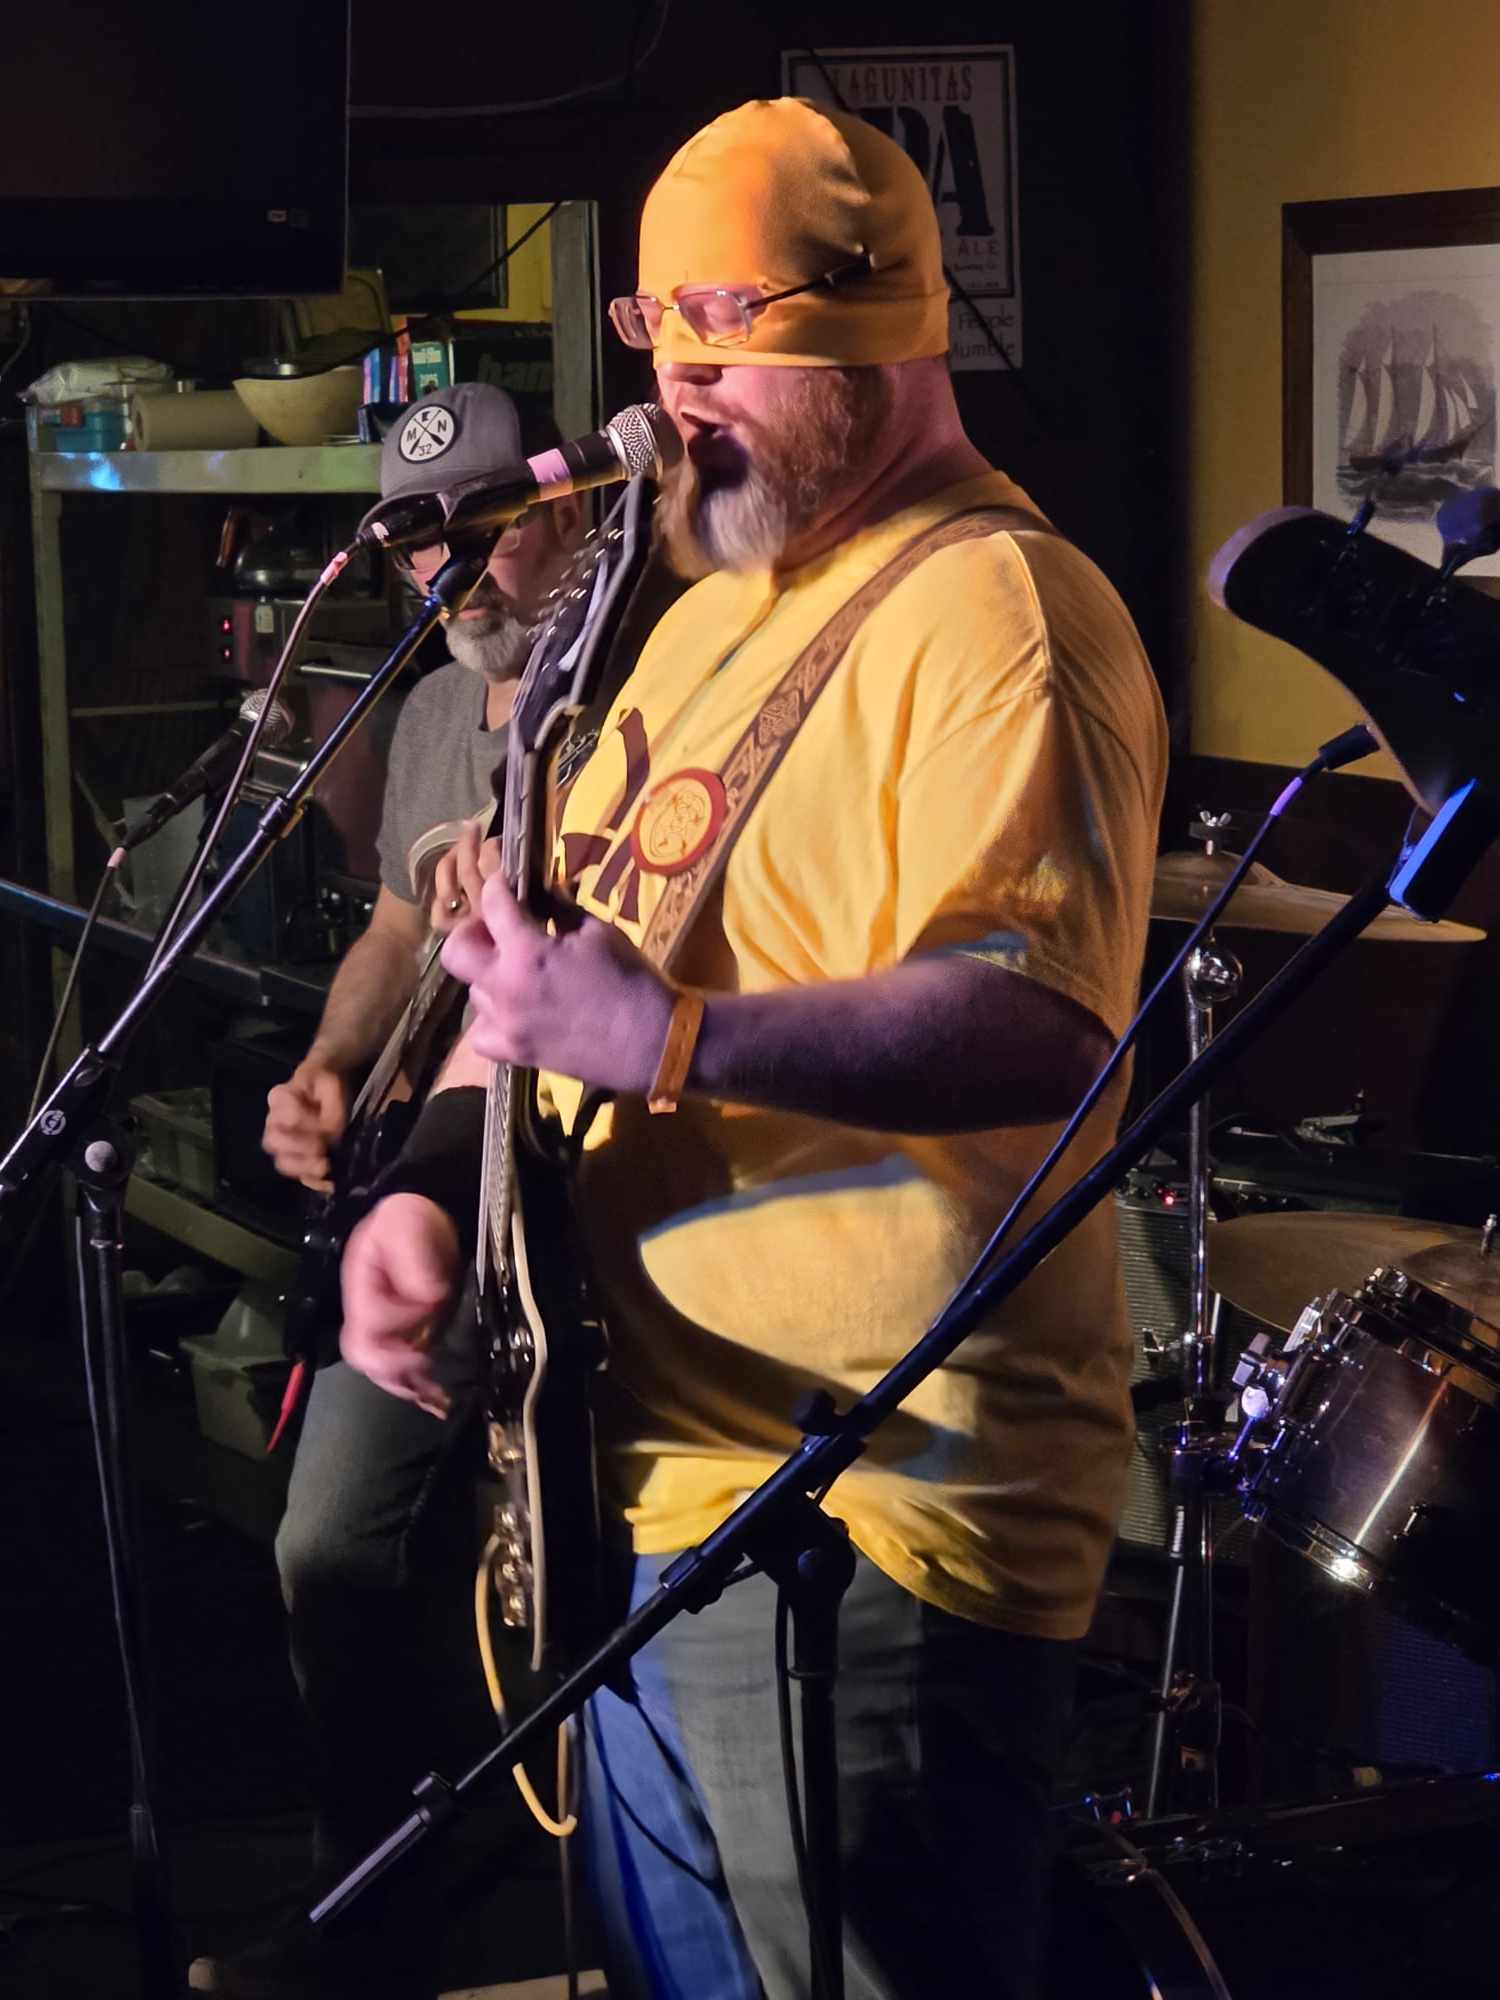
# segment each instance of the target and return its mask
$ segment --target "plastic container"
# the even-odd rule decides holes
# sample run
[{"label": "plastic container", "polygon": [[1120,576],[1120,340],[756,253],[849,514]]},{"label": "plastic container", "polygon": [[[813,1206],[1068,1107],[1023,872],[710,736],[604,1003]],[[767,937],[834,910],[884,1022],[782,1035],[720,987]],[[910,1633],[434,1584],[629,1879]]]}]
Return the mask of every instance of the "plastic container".
[{"label": "plastic container", "polygon": [[184,1337],[178,1345],[189,1360],[199,1431],[205,1439],[255,1458],[263,1457],[277,1420],[289,1370],[281,1339],[281,1315],[275,1289],[259,1280],[245,1280],[211,1335]]},{"label": "plastic container", "polygon": [[122,449],[129,434],[129,404],[124,392],[89,397],[53,405],[27,405],[28,442],[33,450],[68,453]]}]

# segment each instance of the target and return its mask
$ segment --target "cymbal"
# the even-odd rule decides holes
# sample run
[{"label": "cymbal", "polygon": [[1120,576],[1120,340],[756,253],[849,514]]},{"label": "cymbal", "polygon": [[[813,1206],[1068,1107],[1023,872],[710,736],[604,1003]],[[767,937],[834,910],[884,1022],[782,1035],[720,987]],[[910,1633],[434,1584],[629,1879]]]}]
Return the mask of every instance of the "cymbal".
[{"label": "cymbal", "polygon": [[1429,1284],[1417,1267],[1421,1254],[1460,1250],[1471,1259],[1478,1257],[1479,1230],[1411,1218],[1361,1212],[1301,1211],[1248,1216],[1210,1224],[1207,1234],[1208,1280],[1211,1288],[1236,1307],[1288,1333],[1305,1306],[1332,1289],[1351,1293],[1381,1265],[1392,1265]]},{"label": "cymbal", "polygon": [[1417,1281],[1458,1304],[1465,1311],[1488,1322],[1491,1326],[1500,1327],[1500,1258],[1484,1252],[1479,1243],[1449,1243],[1422,1250],[1402,1263],[1401,1268]]},{"label": "cymbal", "polygon": [[[1306,935],[1316,932],[1350,899],[1338,893],[1285,881],[1259,863],[1253,863],[1245,880],[1217,921],[1225,927]],[[1176,850],[1158,857],[1154,875],[1150,916],[1163,921],[1197,923],[1240,859],[1230,853]],[[1392,904],[1360,934],[1362,939],[1435,943],[1469,942],[1484,937],[1484,930],[1449,920],[1425,921]]]}]

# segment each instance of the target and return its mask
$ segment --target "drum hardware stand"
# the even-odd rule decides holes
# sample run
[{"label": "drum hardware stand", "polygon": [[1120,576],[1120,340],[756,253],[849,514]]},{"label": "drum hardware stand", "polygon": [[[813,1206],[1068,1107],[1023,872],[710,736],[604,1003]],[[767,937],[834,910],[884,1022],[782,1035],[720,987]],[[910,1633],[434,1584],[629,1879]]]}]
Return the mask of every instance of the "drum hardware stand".
[{"label": "drum hardware stand", "polygon": [[76,1178],[79,1314],[127,1714],[132,1786],[129,1833],[140,1993],[150,2000],[186,1991],[177,1955],[167,1861],[158,1834],[153,1740],[135,1501],[128,1436],[128,1357],[120,1289],[120,1257],[125,1186],[133,1165],[133,1148],[124,1128],[108,1117],[109,1099],[131,1036],[155,1005],[177,967],[300,816],[310,793],[435,624],[466,601],[484,575],[492,538],[481,549],[455,556],[438,572],[414,621],[286,791],[268,804],[252,834],[173,935],[125,1008],[97,1044],[86,1046],[0,1161],[0,1210],[37,1177],[63,1164]]},{"label": "drum hardware stand", "polygon": [[962,1342],[1117,1186],[1123,1175],[1234,1059],[1305,992],[1328,962],[1376,917],[1388,902],[1389,867],[1383,868],[1315,934],[1128,1128],[1117,1143],[1002,1256],[986,1251],[920,1341],[846,1413],[835,1413],[827,1399],[807,1413],[804,1441],[701,1545],[685,1552],[666,1569],[654,1593],[570,1675],[454,1782],[430,1772],[414,1788],[415,1808],[306,1914],[312,1931],[342,1918],[371,1884],[408,1858],[487,1780],[502,1775],[535,1744],[546,1739],[599,1689],[616,1681],[625,1664],[680,1613],[708,1606],[770,1533],[783,1550],[827,1546],[806,1540],[823,1497],[836,1479],[862,1456],[866,1440]]},{"label": "drum hardware stand", "polygon": [[[1153,1728],[1145,1810],[1152,1817],[1165,1808],[1214,1810],[1218,1804],[1218,1754],[1222,1721],[1222,1699],[1213,1660],[1213,1589],[1214,1527],[1212,1499],[1223,1414],[1215,1368],[1218,1304],[1209,1300],[1207,1243],[1211,1162],[1209,1158],[1209,1092],[1204,1090],[1189,1110],[1189,1310],[1182,1342],[1183,1411],[1163,1440],[1174,1504],[1170,1557],[1173,1573]],[[1244,980],[1241,964],[1210,932],[1182,967],[1190,1062],[1198,1062],[1213,1040],[1213,1009],[1237,998]],[[1205,813],[1193,831],[1212,854],[1215,836],[1229,821]]]}]

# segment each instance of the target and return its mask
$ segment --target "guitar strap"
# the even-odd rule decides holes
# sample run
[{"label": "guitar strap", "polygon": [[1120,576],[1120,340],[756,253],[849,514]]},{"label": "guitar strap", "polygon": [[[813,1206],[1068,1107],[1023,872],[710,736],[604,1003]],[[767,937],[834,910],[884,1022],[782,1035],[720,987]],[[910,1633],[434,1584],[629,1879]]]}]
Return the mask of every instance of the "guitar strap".
[{"label": "guitar strap", "polygon": [[792,663],[731,750],[719,773],[725,796],[723,816],[713,841],[683,870],[669,876],[641,940],[643,953],[661,972],[669,974],[686,941],[692,921],[720,880],[735,842],[753,808],[862,625],[879,604],[925,560],[942,548],[1007,530],[1057,533],[1042,516],[1020,508],[986,507],[955,514],[918,533],[836,611]]}]

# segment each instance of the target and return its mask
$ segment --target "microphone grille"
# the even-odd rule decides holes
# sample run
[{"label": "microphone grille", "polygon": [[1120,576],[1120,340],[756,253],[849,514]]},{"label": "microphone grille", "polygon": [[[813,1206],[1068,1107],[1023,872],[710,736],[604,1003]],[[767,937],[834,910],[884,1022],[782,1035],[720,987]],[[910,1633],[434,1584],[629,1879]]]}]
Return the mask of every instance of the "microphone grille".
[{"label": "microphone grille", "polygon": [[645,474],[655,479],[681,459],[683,451],[681,438],[673,421],[658,404],[650,403],[630,406],[619,412],[606,427],[615,441],[630,478]]},{"label": "microphone grille", "polygon": [[[277,698],[271,704],[260,738],[260,747],[276,749],[289,738],[294,728],[294,720],[291,710]],[[268,689],[256,688],[247,693],[240,706],[239,719],[253,725],[266,705]]]}]

